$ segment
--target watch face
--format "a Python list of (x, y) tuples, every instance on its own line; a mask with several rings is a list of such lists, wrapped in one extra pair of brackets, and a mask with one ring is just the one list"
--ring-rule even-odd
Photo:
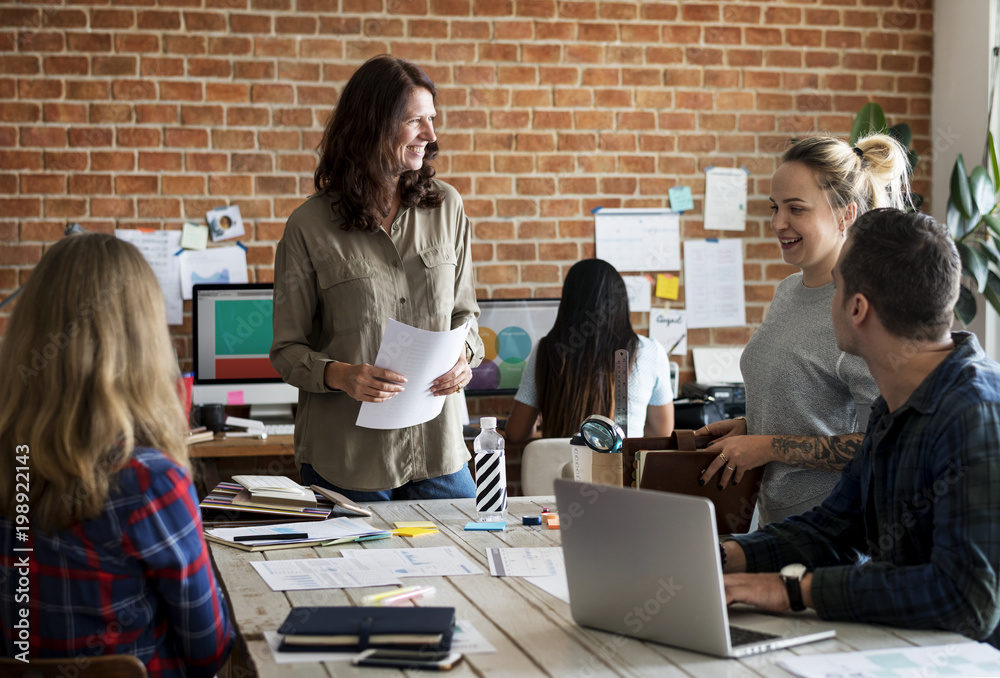
[(807, 568), (802, 564), (790, 564), (782, 568), (780, 572), (780, 576), (789, 578), (800, 579), (806, 574)]

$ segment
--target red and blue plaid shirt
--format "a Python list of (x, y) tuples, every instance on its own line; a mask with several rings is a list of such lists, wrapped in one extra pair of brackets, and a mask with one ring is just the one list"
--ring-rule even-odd
[[(135, 654), (146, 666), (150, 677), (211, 676), (225, 663), (234, 638), (225, 600), (217, 584), (203, 536), (197, 498), (188, 473), (155, 449), (136, 449), (130, 461), (114, 480), (103, 514), (98, 518), (49, 535), (30, 528), (28, 543), (17, 542), (13, 520), (0, 516), (0, 562), (3, 568), (0, 580), (0, 611), (4, 656), (19, 656), (25, 647), (19, 643), (22, 608), (26, 608), (28, 658), (69, 657), (68, 668), (86, 663), (86, 657), (113, 654)], [(27, 558), (27, 592), (18, 566)]]

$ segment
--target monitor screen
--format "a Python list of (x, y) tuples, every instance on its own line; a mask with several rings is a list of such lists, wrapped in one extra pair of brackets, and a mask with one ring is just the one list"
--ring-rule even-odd
[(482, 364), (473, 370), (473, 376), (466, 390), (472, 395), (501, 394), (514, 394), (519, 386), (527, 357), (539, 340), (547, 334), (554, 324), (560, 299), (506, 299), (478, 300), (481, 314), (478, 320), (479, 332), (485, 347), (485, 356)]
[[(272, 283), (243, 283), (239, 284), (198, 284), (193, 287), (193, 347), (194, 379), (193, 402), (201, 404), (212, 403), (286, 406), (290, 417), (290, 404), (297, 402), (297, 389), (285, 383), (271, 364), (268, 356), (272, 341), (273, 287)], [(262, 409), (258, 414), (266, 416)]]

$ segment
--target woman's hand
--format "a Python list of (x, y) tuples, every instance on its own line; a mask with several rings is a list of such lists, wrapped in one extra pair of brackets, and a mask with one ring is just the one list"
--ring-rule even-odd
[(433, 396), (443, 396), (459, 392), (472, 379), (472, 371), (466, 358), (466, 346), (463, 344), (462, 350), (458, 360), (455, 364), (452, 369), (434, 380), (430, 389)]
[(383, 402), (404, 390), (403, 385), (407, 380), (403, 375), (367, 364), (355, 365), (337, 362), (328, 362), (324, 372), (324, 381), (328, 388), (341, 390), (353, 399), (362, 402)]
[(721, 474), (717, 486), (721, 490), (731, 484), (738, 484), (746, 471), (762, 465), (774, 459), (771, 442), (772, 436), (746, 435), (746, 419), (733, 419), (716, 422), (696, 430), (696, 435), (708, 435), (718, 437), (706, 446), (706, 450), (718, 453), (703, 473), (699, 481), (701, 485), (710, 482), (721, 469)]

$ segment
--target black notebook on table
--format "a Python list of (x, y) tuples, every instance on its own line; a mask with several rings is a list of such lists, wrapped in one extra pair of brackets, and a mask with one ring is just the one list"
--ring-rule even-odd
[(383, 648), (446, 651), (450, 649), (455, 618), (455, 607), (369, 607), (325, 606), (321, 607), (294, 607), (278, 630), (283, 637), (280, 651), (358, 651), (370, 648)]

